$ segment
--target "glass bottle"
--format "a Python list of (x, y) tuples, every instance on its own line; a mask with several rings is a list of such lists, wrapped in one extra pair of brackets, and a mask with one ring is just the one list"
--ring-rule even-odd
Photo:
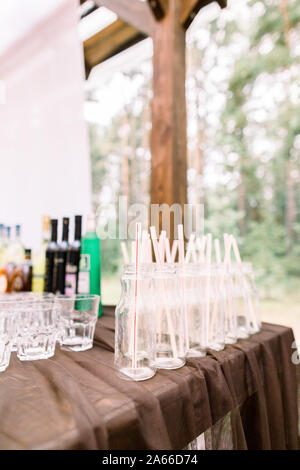
[(207, 316), (206, 321), (208, 322), (207, 329), (208, 347), (213, 350), (219, 351), (224, 349), (225, 345), (225, 334), (224, 301), (220, 287), (221, 271), (219, 265), (211, 265), (210, 268), (205, 270), (206, 281), (206, 285), (204, 297), (207, 309)]
[(25, 252), (21, 239), (21, 225), (16, 225), (15, 228), (15, 236), (14, 238), (9, 245), (7, 251), (8, 249), (8, 262), (12, 262), (15, 264), (20, 266), (24, 261), (25, 259)]
[(46, 256), (46, 251), (48, 244), (50, 240), (50, 216), (43, 216), (42, 242), (41, 247), (33, 252), (33, 272), (32, 291), (38, 293), (42, 293), (44, 290), (45, 266)]
[(69, 244), (68, 245), (69, 235), (69, 218), (65, 217), (64, 216), (62, 226), (62, 238), (55, 252), (54, 257), (53, 280), (53, 292), (56, 294), (64, 294), (65, 290), (65, 278), (66, 264), (67, 252)]
[(46, 250), (45, 259), (45, 273), (44, 292), (53, 293), (53, 281), (54, 261), (55, 253), (58, 249), (57, 240), (57, 226), (58, 222), (57, 219), (51, 219), (51, 240), (48, 245)]
[(155, 360), (155, 327), (153, 319), (153, 311), (154, 313), (152, 286), (151, 269), (149, 265), (141, 264), (138, 269), (137, 276), (134, 264), (124, 266), (121, 283), (122, 287), (121, 297), (115, 311), (115, 366), (122, 376), (135, 381), (141, 381), (151, 378), (156, 373)]
[(205, 309), (202, 301), (203, 297), (205, 279), (201, 272), (203, 268), (200, 264), (192, 264), (176, 265), (179, 281), (181, 295), (183, 299), (185, 323), (187, 354), (188, 357), (202, 357), (206, 355), (206, 322)]
[(175, 269), (175, 265), (169, 264), (165, 264), (161, 266), (155, 264), (153, 272), (154, 304), (156, 332), (156, 357), (155, 361), (157, 368), (166, 369), (177, 369), (185, 365), (187, 348), (185, 312), (182, 295), (181, 295), (179, 278)]
[(230, 275), (232, 280), (231, 288), (231, 296), (236, 315), (237, 339), (245, 339), (249, 337), (251, 331), (250, 326), (249, 312), (246, 289), (245, 288), (245, 281), (244, 276), (242, 272), (241, 265), (235, 264), (231, 264), (229, 268)]
[(102, 314), (101, 289), (101, 265), (100, 244), (100, 240), (96, 231), (96, 220), (94, 214), (89, 214), (87, 222), (87, 229), (85, 234), (82, 238), (81, 242), (80, 259), (78, 281), (78, 293), (86, 294), (88, 293), (98, 295), (100, 296), (100, 300), (98, 316), (100, 317)]
[(248, 262), (243, 262), (241, 266), (243, 277), (243, 281), (248, 310), (249, 319), (250, 325), (250, 334), (254, 334), (260, 331), (261, 327), (260, 302), (259, 295), (255, 281), (255, 278), (252, 263)]
[(82, 216), (76, 214), (75, 219), (75, 228), (74, 241), (69, 246), (67, 253), (66, 264), (65, 287), (65, 295), (73, 295), (77, 293), (78, 287), (78, 282), (79, 266), (80, 258), (81, 236), (81, 232)]

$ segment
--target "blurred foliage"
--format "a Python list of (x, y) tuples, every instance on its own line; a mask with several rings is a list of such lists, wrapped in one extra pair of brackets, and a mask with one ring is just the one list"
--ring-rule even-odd
[[(189, 149), (188, 156), (188, 202), (205, 202), (205, 229), (221, 239), (224, 232), (232, 233), (238, 238), (243, 258), (253, 262), (261, 292), (265, 297), (271, 297), (280, 290), (288, 289), (300, 276), (300, 53), (300, 2), (296, 0), (246, 0), (239, 2), (232, 1), (210, 24), (195, 23), (188, 34), (187, 49), (187, 89)], [(106, 127), (90, 123), (90, 137), (95, 211), (107, 200), (116, 204), (119, 195), (127, 195), (129, 203), (140, 202), (149, 203), (150, 153), (149, 149), (151, 82), (151, 75), (142, 68), (124, 74), (124, 82), (133, 82), (138, 76), (139, 82), (134, 95), (121, 106), (119, 111)], [(106, 239), (102, 244), (102, 257), (104, 276), (108, 277), (117, 272), (120, 264), (119, 241)]]

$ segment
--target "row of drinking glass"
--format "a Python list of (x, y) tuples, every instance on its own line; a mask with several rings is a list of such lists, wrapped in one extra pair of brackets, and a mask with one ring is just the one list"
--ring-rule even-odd
[(168, 369), (177, 369), (184, 365), (187, 357), (204, 357), (208, 348), (219, 351), (227, 344), (233, 344), (239, 339), (244, 339), (259, 331), (261, 327), (259, 315), (259, 301), (251, 263), (230, 264), (228, 267), (223, 264), (180, 264), (176, 263), (159, 265), (155, 263), (140, 264), (137, 273), (135, 264), (125, 266), (121, 282), (122, 286), (122, 295), (116, 310), (115, 365), (121, 375), (138, 381), (153, 377), (157, 368)]
[(16, 351), (19, 359), (23, 361), (51, 358), (54, 354), (57, 340), (63, 349), (75, 351), (81, 351), (89, 349), (93, 346), (93, 339), (99, 304), (99, 296), (93, 295), (56, 296), (50, 294), (19, 293), (21, 294), (5, 294), (0, 297), (0, 373), (8, 367), (12, 350)]

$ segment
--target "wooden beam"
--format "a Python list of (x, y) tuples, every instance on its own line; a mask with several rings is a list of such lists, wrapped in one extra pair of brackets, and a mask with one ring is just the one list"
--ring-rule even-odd
[(86, 71), (87, 78), (92, 68), (102, 62), (124, 50), (147, 37), (145, 35), (131, 26), (119, 19), (91, 37), (84, 41), (84, 50)]
[(157, 19), (155, 20), (160, 20), (166, 15), (168, 8), (168, 0), (147, 0), (148, 3), (150, 7), (153, 12), (154, 16)]
[(151, 174), (151, 204), (166, 204), (170, 206), (175, 203), (181, 204), (182, 209), (187, 200), (187, 156), (186, 123), (185, 71), (185, 32), (180, 22), (181, 6), (179, 0), (169, 0), (169, 9), (167, 15), (157, 24), (153, 41), (153, 95), (152, 106), (151, 163), (152, 167)]
[(141, 0), (94, 0), (96, 5), (105, 7), (109, 9), (117, 15), (121, 19), (150, 37), (153, 33), (155, 25), (155, 21), (152, 16), (148, 4), (140, 1)]
[[(193, 20), (196, 16), (200, 9), (204, 7), (209, 4), (214, 2), (214, 0), (182, 0), (181, 23), (186, 29), (189, 27)], [(227, 0), (216, 0), (220, 7), (221, 8), (225, 8), (227, 4)]]

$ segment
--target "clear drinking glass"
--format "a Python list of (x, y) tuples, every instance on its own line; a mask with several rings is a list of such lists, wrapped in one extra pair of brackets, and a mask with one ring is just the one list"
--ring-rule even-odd
[[(31, 305), (31, 302), (37, 301), (40, 302), (45, 300), (48, 302), (54, 302), (54, 293), (44, 293), (22, 292), (18, 292), (16, 293), (8, 293), (0, 295), (0, 303), (4, 304), (13, 312), (20, 310), (20, 308), (24, 307), (26, 302), (30, 304), (27, 305)], [(11, 351), (13, 352), (17, 351), (17, 334), (15, 333)], [(20, 320), (16, 318), (15, 327), (16, 329), (20, 323)]]
[(189, 357), (202, 357), (206, 355), (206, 321), (205, 310), (202, 301), (203, 298), (205, 278), (201, 274), (202, 266), (198, 264), (186, 264), (182, 265), (177, 264), (176, 267), (179, 278), (179, 282), (180, 292), (183, 299), (186, 337), (187, 355)]
[(62, 348), (67, 350), (78, 351), (82, 351), (90, 349), (93, 347), (93, 340), (98, 314), (100, 296), (89, 294), (78, 294), (70, 296), (62, 295), (55, 296), (54, 304), (61, 306), (61, 317), (59, 341)]
[(13, 309), (17, 319), (18, 324), (17, 333), (17, 355), (19, 359), (23, 361), (30, 360), (46, 359), (54, 355), (56, 342), (59, 330), (58, 328), (59, 324), (60, 307), (51, 302), (24, 301), (14, 305)]
[(3, 305), (0, 305), (0, 373), (7, 369), (8, 365), (9, 365), (12, 347), (13, 342), (14, 338), (15, 324), (15, 318), (12, 312), (8, 309), (3, 307)]
[(222, 271), (218, 265), (211, 265), (210, 268), (206, 269), (206, 283), (205, 296), (204, 296), (207, 307), (207, 323), (208, 321), (207, 329), (208, 347), (213, 350), (219, 351), (224, 349), (225, 345), (225, 328), (224, 305), (222, 293), (220, 286), (220, 282)]
[(165, 264), (162, 266), (155, 265), (153, 272), (154, 300), (154, 306), (156, 329), (156, 356), (155, 363), (157, 368), (166, 369), (176, 369), (182, 367), (186, 361), (186, 329), (185, 310), (182, 297), (179, 277), (176, 272), (175, 265), (169, 264)]
[(141, 381), (151, 378), (156, 373), (155, 360), (155, 334), (154, 311), (154, 294), (152, 288), (152, 265), (141, 264), (138, 268), (138, 272), (136, 275), (136, 269), (134, 264), (124, 266), (123, 274), (121, 279), (122, 291), (120, 300), (116, 308), (115, 315), (115, 366), (122, 376), (137, 381)]

